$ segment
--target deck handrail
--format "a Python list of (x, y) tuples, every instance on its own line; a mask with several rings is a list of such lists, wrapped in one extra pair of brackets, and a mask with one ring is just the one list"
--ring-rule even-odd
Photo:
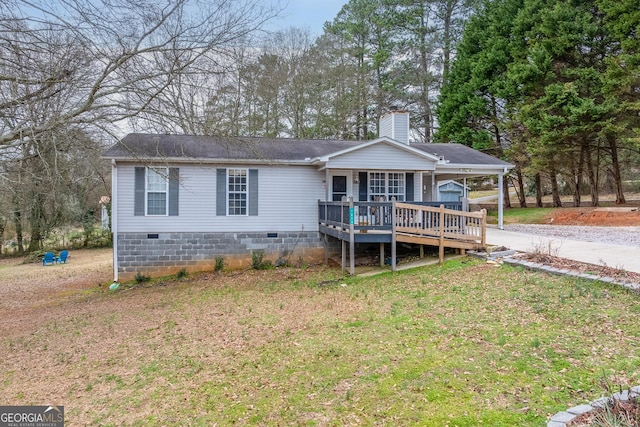
[[(348, 229), (350, 224), (350, 209), (353, 208), (354, 229), (357, 231), (362, 230), (368, 230), (391, 231), (392, 225), (392, 220), (396, 215), (392, 214), (393, 205), (391, 201), (380, 202), (372, 201), (353, 201), (345, 200), (343, 201), (319, 201), (318, 216), (320, 224), (339, 228)], [(461, 213), (462, 206), (462, 202), (406, 202), (414, 206), (437, 207), (444, 205), (446, 209)]]
[[(342, 241), (342, 265), (344, 271), (346, 263), (345, 242), (349, 242), (350, 273), (354, 275), (354, 247), (357, 235), (373, 230), (376, 235), (381, 237), (385, 235), (391, 240), (392, 270), (396, 271), (396, 243), (401, 242), (434, 245), (439, 247), (439, 261), (443, 263), (445, 246), (464, 250), (486, 246), (486, 209), (479, 212), (465, 212), (461, 210), (462, 204), (458, 203), (453, 209), (448, 209), (443, 202), (436, 208), (433, 203), (398, 202), (394, 200), (390, 202), (357, 202), (344, 199), (335, 203), (319, 201), (318, 208), (320, 231), (338, 238)], [(383, 258), (384, 246), (381, 242), (381, 261)], [(379, 239), (370, 241), (384, 242), (386, 240)]]
[(465, 212), (446, 209), (443, 204), (437, 208), (400, 202), (394, 202), (395, 232), (411, 234), (419, 236), (427, 236), (445, 239), (465, 240), (477, 242), (482, 246), (486, 246), (486, 209), (478, 212)]

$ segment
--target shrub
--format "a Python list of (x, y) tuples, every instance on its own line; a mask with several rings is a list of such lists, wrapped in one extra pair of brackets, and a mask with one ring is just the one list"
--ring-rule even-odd
[(253, 251), (252, 254), (252, 268), (258, 270), (263, 270), (272, 268), (272, 264), (271, 261), (267, 260), (263, 261), (264, 253), (264, 251)]
[(187, 269), (183, 268), (177, 272), (176, 277), (178, 279), (186, 278), (188, 275)]
[(151, 277), (145, 275), (140, 272), (138, 272), (135, 277), (135, 282), (139, 284), (150, 281), (151, 279)]
[(225, 257), (219, 256), (215, 258), (215, 262), (214, 271), (219, 272), (221, 272), (224, 268), (225, 263), (224, 258)]

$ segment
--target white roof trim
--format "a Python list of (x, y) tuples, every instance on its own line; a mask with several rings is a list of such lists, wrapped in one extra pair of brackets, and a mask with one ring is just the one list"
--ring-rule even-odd
[(126, 157), (128, 158), (112, 158), (117, 163), (126, 163), (137, 164), (141, 163), (178, 164), (189, 164), (193, 165), (210, 164), (216, 164), (220, 165), (225, 164), (243, 164), (271, 166), (272, 165), (287, 165), (310, 166), (314, 163), (307, 160), (280, 160), (258, 159), (230, 159), (226, 158), (222, 159), (184, 158), (185, 157), (175, 158), (156, 158), (158, 157), (148, 158), (143, 157), (135, 158)]
[(509, 170), (514, 168), (516, 166), (511, 164), (499, 165), (473, 164), (440, 163), (436, 167), (436, 172), (440, 171), (449, 173), (454, 172), (461, 174), (471, 174), (477, 172), (496, 171), (496, 173), (505, 173)]
[(436, 185), (440, 186), (445, 185), (449, 183), (453, 183), (465, 188), (465, 189), (469, 189), (469, 186), (466, 186), (456, 180), (452, 179), (448, 179), (441, 181), (437, 181), (438, 184)]
[(376, 144), (383, 143), (389, 145), (433, 162), (438, 162), (439, 157), (414, 148), (408, 145), (387, 137), (382, 137), (365, 142), (356, 146), (352, 147), (322, 156), (315, 159), (314, 160), (318, 162), (327, 163), (332, 158), (363, 149)]

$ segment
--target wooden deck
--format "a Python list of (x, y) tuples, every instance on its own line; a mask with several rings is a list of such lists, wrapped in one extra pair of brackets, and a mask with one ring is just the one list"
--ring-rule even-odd
[(342, 268), (346, 270), (346, 244), (349, 244), (350, 273), (354, 274), (355, 243), (379, 243), (381, 252), (381, 265), (384, 261), (384, 243), (391, 243), (391, 259), (392, 271), (396, 270), (396, 242), (435, 246), (439, 248), (439, 261), (443, 261), (445, 248), (454, 248), (462, 250), (483, 248), (486, 244), (486, 210), (470, 213), (461, 211), (462, 203), (402, 202), (356, 202), (350, 200), (339, 202), (319, 202), (319, 229), (321, 233), (339, 239), (342, 244)]

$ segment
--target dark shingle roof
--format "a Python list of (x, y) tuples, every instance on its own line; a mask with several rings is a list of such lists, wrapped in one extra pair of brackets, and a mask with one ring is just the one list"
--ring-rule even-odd
[(303, 161), (310, 158), (314, 158), (355, 146), (361, 143), (356, 141), (326, 140), (307, 140), (276, 138), (213, 137), (205, 136), (141, 134), (136, 133), (127, 135), (118, 143), (105, 152), (105, 158), (174, 158), (197, 159), (217, 159), (283, 161)]
[[(321, 140), (269, 138), (221, 137), (178, 135), (165, 135), (132, 133), (128, 135), (105, 152), (104, 157), (119, 159), (160, 159), (227, 160), (276, 162), (280, 161), (285, 162), (306, 161), (334, 153), (363, 144), (363, 141)], [(454, 164), (476, 164), (502, 166), (508, 166), (506, 162), (460, 144), (410, 144), (412, 148), (443, 158)]]
[(439, 143), (437, 144), (411, 144), (411, 147), (443, 158), (451, 163), (457, 164), (482, 165), (511, 166), (510, 164), (490, 155), (484, 153), (461, 144), (453, 143)]

